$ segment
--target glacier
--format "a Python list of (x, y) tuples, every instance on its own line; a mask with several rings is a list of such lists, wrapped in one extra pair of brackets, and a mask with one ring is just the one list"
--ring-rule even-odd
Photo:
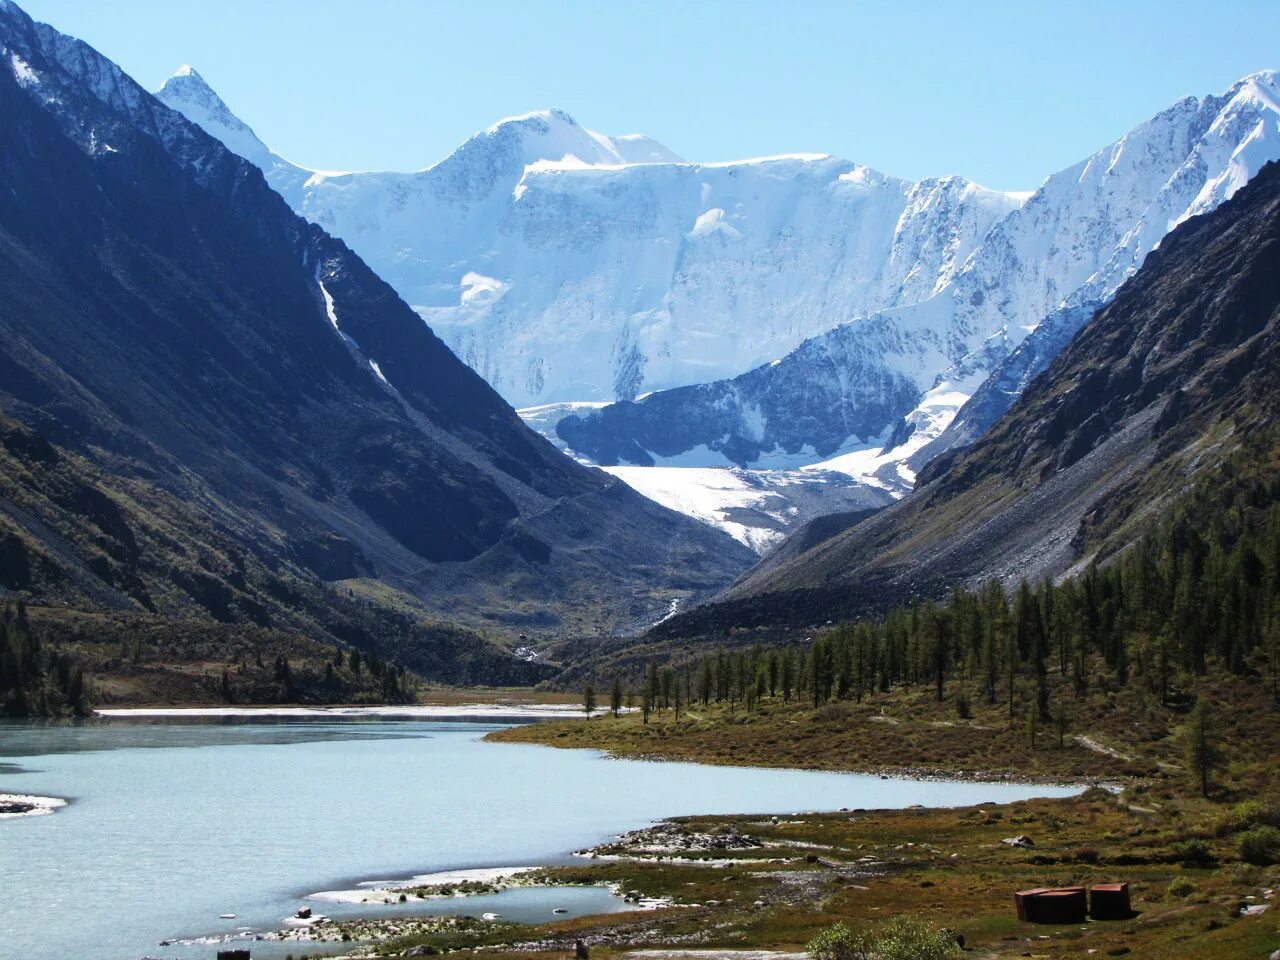
[(630, 400), (649, 392), (731, 376), (784, 354), (810, 337), (859, 315), (919, 301), (944, 288), (995, 222), (1021, 204), (1024, 196), (991, 191), (956, 176), (911, 182), (827, 155), (800, 154), (724, 163), (689, 163), (647, 136), (610, 137), (587, 130), (563, 110), (545, 110), (505, 119), (474, 135), (443, 160), (420, 171), (329, 173), (306, 169), (273, 153), (187, 65), (165, 83), (157, 96), (256, 165), (296, 211), (348, 243), (413, 306), (447, 344), (517, 408), (557, 402)]

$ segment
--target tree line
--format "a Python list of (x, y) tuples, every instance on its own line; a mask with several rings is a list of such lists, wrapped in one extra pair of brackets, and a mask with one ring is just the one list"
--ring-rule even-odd
[(15, 604), (6, 604), (0, 617), (0, 713), (9, 717), (87, 715), (91, 710), (89, 686), (79, 662), (71, 655), (46, 648), (38, 631), (32, 628), (25, 603), (21, 599)]
[(817, 708), (832, 700), (862, 700), (903, 688), (929, 687), (938, 701), (951, 697), (960, 716), (967, 718), (974, 698), (1006, 708), (1009, 716), (1025, 718), (1033, 738), (1039, 724), (1057, 723), (1060, 736), (1068, 707), (1054, 689), (1082, 697), (1093, 684), (1141, 684), (1166, 707), (1179, 700), (1187, 679), (1215, 670), (1261, 674), (1280, 703), (1280, 469), (1275, 468), (1274, 436), (1257, 440), (1223, 465), (1211, 482), (1198, 485), (1163, 520), (1119, 556), (1063, 580), (1020, 581), (1011, 590), (996, 580), (976, 589), (956, 588), (943, 600), (926, 599), (898, 607), (882, 618), (837, 623), (803, 642), (713, 650), (680, 663), (649, 662), (645, 676), (614, 679), (611, 690), (611, 710), (637, 698), (645, 720), (651, 712), (717, 702), (752, 711), (762, 699), (800, 700)]
[(226, 703), (267, 701), (279, 703), (345, 702), (355, 697), (373, 696), (387, 703), (411, 703), (417, 700), (415, 682), (403, 666), (383, 659), (377, 653), (334, 645), (332, 656), (324, 661), (322, 672), (297, 670), (285, 653), (277, 653), (271, 661), (269, 683), (264, 687), (261, 678), (268, 669), (260, 646), (251, 653), (256, 672), (248, 671), (248, 662), (243, 653), (236, 671), (224, 667), (218, 686), (220, 696)]

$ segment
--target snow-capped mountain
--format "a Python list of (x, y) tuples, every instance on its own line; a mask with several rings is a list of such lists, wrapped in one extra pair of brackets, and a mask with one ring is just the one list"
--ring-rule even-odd
[[(788, 466), (808, 465), (845, 470), (869, 481), (908, 489), (921, 460), (986, 428), (1099, 305), (1108, 301), (1170, 229), (1190, 217), (1213, 210), (1280, 153), (1280, 92), (1275, 71), (1244, 77), (1222, 95), (1184, 99), (1085, 160), (1048, 178), (1037, 192), (992, 228), (949, 282), (934, 297), (853, 320), (809, 340), (783, 358), (731, 379), (649, 395), (639, 401), (574, 413), (559, 422), (557, 435), (575, 453), (605, 464), (675, 461), (688, 465)], [(970, 431), (954, 431), (935, 444), (957, 411), (994, 371), (998, 379), (981, 393), (983, 414), (973, 407)]]
[[(1094, 155), (1050, 177), (1032, 195), (999, 194), (954, 177), (911, 183), (829, 156), (797, 155), (731, 163), (685, 163), (654, 140), (593, 134), (559, 110), (506, 119), (471, 138), (438, 164), (415, 173), (321, 173), (275, 155), (190, 68), (182, 68), (158, 96), (258, 165), (295, 210), (346, 240), (398, 290), (456, 353), (524, 411), (527, 421), (577, 457), (609, 466), (660, 501), (712, 521), (758, 549), (781, 534), (789, 518), (819, 512), (812, 491), (788, 470), (841, 471), (881, 493), (903, 493), (929, 458), (979, 435), (1176, 224), (1221, 203), (1280, 151), (1276, 74), (1248, 76), (1221, 95), (1185, 98)], [(737, 509), (744, 486), (769, 490), (771, 521), (739, 530), (727, 517)], [(626, 464), (768, 469), (763, 475), (631, 475)], [(848, 508), (849, 490), (830, 508)]]
[(516, 407), (563, 401), (631, 399), (645, 392), (732, 376), (772, 359), (847, 319), (924, 299), (946, 286), (991, 226), (1023, 200), (952, 177), (912, 183), (831, 156), (797, 155), (731, 163), (691, 164), (644, 136), (612, 138), (586, 130), (561, 110), (544, 111), (504, 120), (477, 134), (436, 165), (415, 173), (317, 173), (273, 154), (190, 67), (184, 67), (157, 96), (258, 165), (295, 210), (347, 241), (426, 319), (436, 333)]

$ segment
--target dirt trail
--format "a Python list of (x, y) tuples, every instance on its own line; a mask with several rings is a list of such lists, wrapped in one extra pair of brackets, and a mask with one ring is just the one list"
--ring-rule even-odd
[(1083, 735), (1076, 735), (1074, 739), (1079, 744), (1092, 751), (1109, 756), (1122, 761), (1129, 762), (1133, 761), (1133, 757), (1114, 748), (1105, 745), (1090, 737)]

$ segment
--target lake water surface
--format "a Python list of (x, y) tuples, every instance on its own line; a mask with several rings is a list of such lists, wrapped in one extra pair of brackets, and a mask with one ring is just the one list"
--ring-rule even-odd
[[(0, 792), (65, 797), (71, 804), (48, 816), (0, 820), (0, 958), (7, 960), (138, 960), (143, 957), (213, 957), (215, 947), (158, 946), (160, 941), (230, 931), (219, 914), (236, 913), (234, 924), (276, 930), (309, 893), (443, 869), (564, 862), (572, 851), (664, 817), (698, 813), (786, 812), (859, 807), (945, 806), (1069, 794), (1069, 789), (1005, 784), (920, 782), (836, 773), (732, 768), (608, 759), (597, 752), (481, 742), (499, 723), (362, 720), (254, 721), (244, 722), (104, 722), (80, 725), (0, 724)], [(548, 911), (552, 894), (512, 891), (505, 902)]]

